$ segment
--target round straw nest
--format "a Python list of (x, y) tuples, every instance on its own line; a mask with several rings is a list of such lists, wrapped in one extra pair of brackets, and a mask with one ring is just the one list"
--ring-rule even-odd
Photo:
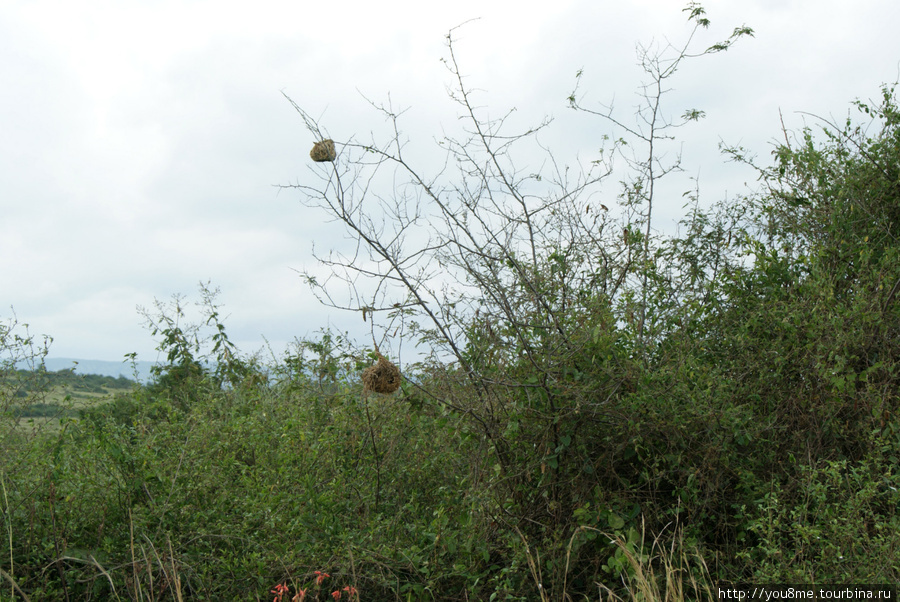
[(371, 391), (384, 394), (390, 394), (396, 391), (400, 387), (401, 379), (400, 371), (394, 364), (379, 354), (378, 355), (378, 360), (376, 364), (367, 368), (362, 375), (362, 379), (364, 387), (364, 391)]
[(330, 139), (326, 139), (319, 142), (316, 142), (310, 152), (310, 157), (315, 162), (327, 162), (335, 160), (336, 156), (335, 143)]

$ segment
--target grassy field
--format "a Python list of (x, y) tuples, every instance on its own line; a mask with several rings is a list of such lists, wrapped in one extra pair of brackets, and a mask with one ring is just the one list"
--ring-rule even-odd
[(117, 379), (98, 375), (79, 375), (67, 369), (55, 372), (37, 373), (19, 371), (6, 377), (0, 385), (7, 390), (13, 401), (6, 410), (16, 421), (16, 428), (31, 432), (54, 432), (60, 428), (61, 421), (80, 416), (82, 411), (110, 402), (115, 396), (130, 392), (135, 383), (122, 377)]

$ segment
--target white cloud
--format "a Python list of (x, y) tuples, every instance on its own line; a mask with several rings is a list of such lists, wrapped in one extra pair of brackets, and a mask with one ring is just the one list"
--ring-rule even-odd
[[(36, 330), (55, 336), (52, 355), (115, 360), (132, 350), (155, 359), (154, 345), (134, 308), (179, 292), (195, 296), (197, 282), (209, 280), (222, 288), (230, 336), (250, 351), (266, 337), (276, 346), (330, 323), (367, 341), (368, 327), (355, 315), (319, 307), (292, 269), (316, 268), (309, 250), (344, 243), (341, 232), (318, 212), (301, 206), (294, 192), (273, 186), (309, 180), (311, 137), (280, 92), (284, 90), (341, 141), (385, 131), (387, 124), (359, 95), (409, 108), (401, 123), (411, 140), (410, 153), (426, 170), (435, 155), (432, 139), (459, 126), (458, 109), (447, 97), (446, 34), (450, 28), (480, 16), (455, 32), (459, 62), (487, 115), (499, 116), (516, 106), (511, 124), (526, 127), (551, 114), (557, 121), (540, 139), (567, 161), (591, 159), (609, 125), (565, 109), (577, 69), (584, 67), (584, 102), (615, 102), (622, 115), (630, 115), (641, 74), (636, 66), (635, 43), (682, 41), (690, 30), (679, 8), (668, 0), (620, 2), (569, 0), (532, 6), (512, 1), (341, 3), (168, 1), (136, 2), (7, 1), (0, 9), (0, 234), (0, 301)], [(900, 6), (893, 0), (827, 1), (711, 0), (705, 5), (714, 25), (696, 41), (711, 44), (746, 22), (757, 34), (725, 53), (687, 64), (675, 81), (669, 107), (673, 116), (692, 106), (707, 111), (707, 120), (682, 131), (688, 176), (700, 174), (703, 195), (710, 201), (741, 190), (747, 173), (723, 164), (716, 148), (720, 138), (768, 153), (768, 142), (779, 137), (779, 108), (789, 128), (803, 125), (797, 110), (844, 116), (851, 98), (877, 96), (879, 84), (897, 77), (900, 42), (892, 30), (900, 18)], [(681, 203), (673, 203), (661, 213), (667, 221), (678, 217)]]

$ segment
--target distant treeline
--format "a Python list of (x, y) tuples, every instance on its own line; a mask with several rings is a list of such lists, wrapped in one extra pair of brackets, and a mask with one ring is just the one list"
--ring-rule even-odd
[(0, 375), (0, 382), (16, 381), (21, 385), (19, 394), (23, 395), (30, 391), (45, 390), (56, 387), (66, 387), (76, 392), (97, 393), (101, 394), (106, 393), (110, 390), (129, 390), (136, 382), (123, 376), (115, 377), (91, 374), (82, 375), (75, 373), (73, 369), (64, 369), (56, 371), (36, 370), (23, 370), (19, 369)]

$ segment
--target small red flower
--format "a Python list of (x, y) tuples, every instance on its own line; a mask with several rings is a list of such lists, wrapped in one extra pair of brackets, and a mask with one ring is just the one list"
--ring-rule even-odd
[(331, 577), (330, 576), (330, 575), (326, 573), (319, 571), (315, 571), (316, 579), (316, 585), (321, 585), (325, 578)]
[(341, 591), (339, 590), (335, 590), (331, 595), (335, 600), (339, 600), (341, 597)]
[(275, 594), (275, 599), (274, 597), (273, 602), (280, 602), (285, 594), (288, 593), (289, 588), (284, 584), (278, 584), (269, 592)]
[(298, 593), (292, 598), (292, 602), (301, 602), (305, 599), (306, 595), (306, 590), (300, 589), (298, 589)]

